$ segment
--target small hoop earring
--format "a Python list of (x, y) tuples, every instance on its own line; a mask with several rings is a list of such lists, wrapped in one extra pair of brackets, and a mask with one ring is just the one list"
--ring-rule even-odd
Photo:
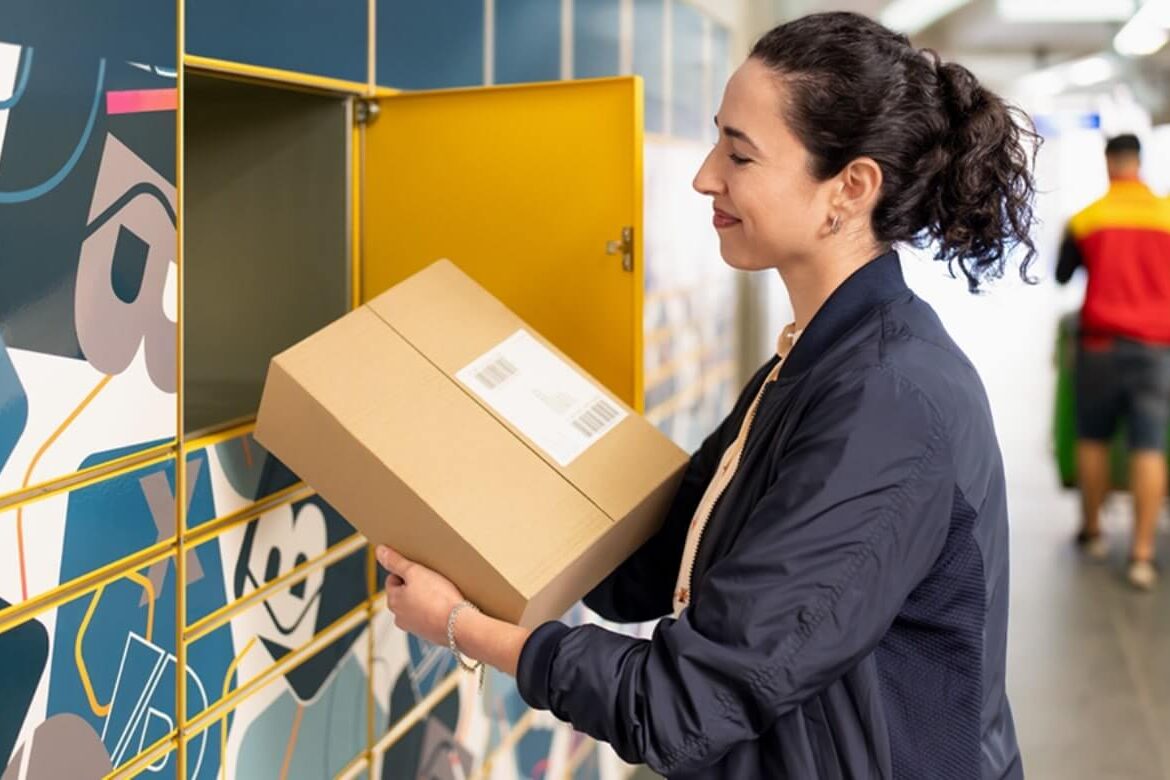
[(838, 234), (840, 229), (840, 215), (834, 215), (832, 221), (831, 228), (831, 233), (834, 235)]

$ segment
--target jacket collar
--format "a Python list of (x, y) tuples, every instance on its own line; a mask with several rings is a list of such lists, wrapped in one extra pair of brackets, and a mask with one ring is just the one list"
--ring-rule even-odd
[(1110, 181), (1109, 194), (1130, 193), (1137, 193), (1154, 197), (1154, 193), (1145, 182), (1139, 179), (1115, 179)]
[(788, 355), (781, 378), (801, 373), (815, 363), (822, 354), (871, 311), (909, 291), (903, 276), (898, 252), (892, 250), (866, 263), (843, 282), (829, 297), (817, 312)]

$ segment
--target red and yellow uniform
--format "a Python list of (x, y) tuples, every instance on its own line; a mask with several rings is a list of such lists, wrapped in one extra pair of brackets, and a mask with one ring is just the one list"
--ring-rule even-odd
[(1119, 337), (1156, 345), (1170, 345), (1170, 200), (1157, 197), (1142, 181), (1122, 180), (1112, 182), (1108, 193), (1072, 218), (1062, 248), (1056, 274), (1057, 282), (1065, 283), (1082, 264), (1088, 272), (1088, 283), (1081, 318), (1081, 334), (1089, 341)]

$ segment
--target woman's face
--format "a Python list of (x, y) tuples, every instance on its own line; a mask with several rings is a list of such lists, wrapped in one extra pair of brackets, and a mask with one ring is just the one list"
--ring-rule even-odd
[(810, 256), (829, 227), (831, 192), (837, 183), (816, 181), (810, 174), (810, 156), (780, 116), (785, 97), (783, 83), (766, 65), (755, 59), (748, 59), (729, 80), (716, 120), (720, 136), (692, 183), (696, 190), (713, 198), (714, 224), (720, 238), (722, 257), (731, 266), (745, 271), (785, 266)]

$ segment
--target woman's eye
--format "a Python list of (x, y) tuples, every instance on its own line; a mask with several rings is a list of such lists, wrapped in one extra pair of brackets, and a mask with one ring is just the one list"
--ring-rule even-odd
[(729, 158), (735, 165), (740, 166), (746, 165), (748, 163), (752, 161), (748, 158), (742, 157), (733, 153), (729, 154)]

